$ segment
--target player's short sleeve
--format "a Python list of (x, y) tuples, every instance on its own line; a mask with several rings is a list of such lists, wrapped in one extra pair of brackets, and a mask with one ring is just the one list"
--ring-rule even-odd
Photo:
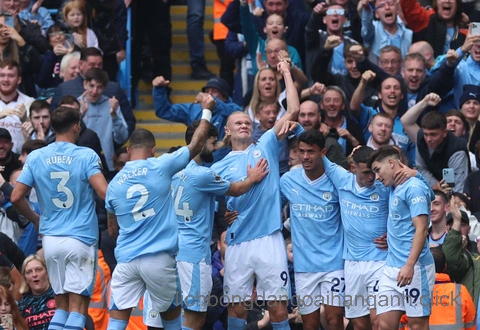
[(22, 183), (32, 188), (35, 182), (33, 172), (35, 167), (34, 164), (36, 157), (31, 153), (27, 158), (26, 162), (23, 167), (19, 177), (18, 177), (17, 181)]
[(286, 172), (280, 179), (280, 190), (282, 202), (282, 205), (286, 205), (288, 203), (288, 199), (286, 195), (287, 187), (288, 183), (287, 181), (290, 175), (290, 172)]
[(85, 152), (84, 150), (85, 171), (87, 178), (89, 178), (94, 175), (101, 172), (102, 166), (101, 161), (99, 157), (92, 149), (86, 148)]
[(115, 214), (114, 207), (112, 201), (112, 188), (111, 184), (109, 184), (107, 190), (105, 201), (105, 209), (110, 213)]
[(190, 150), (186, 146), (179, 149), (173, 153), (164, 154), (156, 159), (161, 162), (161, 166), (163, 167), (163, 170), (166, 175), (171, 177), (178, 172), (183, 169), (187, 166), (190, 160)]
[(280, 150), (282, 143), (285, 143), (285, 141), (279, 141), (275, 133), (274, 128), (272, 128), (263, 134), (258, 141), (258, 144), (266, 154), (272, 157), (275, 157), (272, 159), (278, 159), (279, 157)]
[(228, 190), (230, 186), (230, 182), (223, 179), (211, 169), (206, 168), (198, 172), (194, 179), (194, 188), (200, 191), (217, 195), (224, 195)]
[(412, 218), (422, 215), (428, 215), (430, 212), (430, 195), (427, 187), (421, 183), (416, 183), (409, 185), (406, 191), (405, 195), (406, 201), (409, 206), (411, 217)]

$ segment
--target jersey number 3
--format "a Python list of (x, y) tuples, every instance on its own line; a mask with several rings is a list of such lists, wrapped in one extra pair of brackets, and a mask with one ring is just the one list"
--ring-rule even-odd
[(145, 186), (141, 184), (134, 184), (128, 189), (126, 194), (126, 198), (129, 199), (133, 198), (136, 193), (140, 193), (140, 197), (136, 203), (132, 210), (132, 215), (135, 221), (139, 221), (152, 216), (156, 213), (153, 207), (146, 210), (141, 210), (147, 201), (149, 197), (149, 192)]
[(74, 196), (72, 192), (66, 185), (70, 177), (70, 172), (66, 171), (61, 171), (57, 172), (50, 172), (50, 179), (60, 179), (60, 181), (57, 185), (57, 191), (60, 193), (64, 193), (66, 197), (66, 200), (62, 200), (58, 198), (53, 198), (52, 201), (56, 207), (64, 209), (70, 208), (74, 202)]

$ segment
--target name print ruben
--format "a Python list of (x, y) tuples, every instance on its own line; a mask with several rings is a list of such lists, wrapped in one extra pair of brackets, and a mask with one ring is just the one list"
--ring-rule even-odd
[(47, 165), (58, 164), (71, 164), (73, 159), (71, 156), (67, 156), (63, 155), (59, 156), (53, 155), (54, 156), (45, 159)]

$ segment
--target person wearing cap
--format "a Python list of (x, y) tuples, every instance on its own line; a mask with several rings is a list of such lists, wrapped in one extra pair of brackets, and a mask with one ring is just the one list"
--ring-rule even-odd
[(469, 125), (468, 138), (468, 148), (471, 152), (475, 153), (475, 147), (476, 143), (480, 140), (480, 125), (478, 124), (479, 120), (478, 119), (480, 115), (480, 86), (472, 85), (463, 85), (463, 92), (459, 100), (460, 108), (459, 108), (465, 117)]
[[(477, 308), (478, 306), (480, 287), (480, 256), (476, 253), (471, 253), (466, 248), (468, 236), (467, 228), (468, 224), (468, 217), (466, 213), (460, 210), (460, 206), (456, 199), (450, 199), (451, 227), (442, 246), (442, 250), (444, 253), (447, 266), (446, 272), (450, 277), (452, 281), (465, 285), (470, 293)], [(447, 222), (448, 225), (448, 217)]]
[[(157, 117), (167, 120), (183, 123), (188, 126), (194, 121), (200, 119), (202, 115), (202, 108), (201, 103), (204, 97), (211, 94), (216, 102), (211, 121), (219, 131), (218, 140), (222, 140), (225, 134), (224, 129), (228, 116), (235, 111), (242, 111), (241, 107), (233, 102), (229, 95), (229, 87), (226, 81), (220, 78), (211, 78), (198, 94), (195, 101), (191, 103), (171, 104), (167, 94), (167, 86), (171, 83), (162, 76), (158, 76), (152, 81), (153, 89), (154, 108)], [(215, 161), (220, 160), (225, 153), (220, 150), (215, 153)]]
[(3, 171), (1, 171), (1, 174), (5, 180), (5, 181), (9, 181), (9, 178), (12, 172), (22, 167), (22, 165), (18, 158), (20, 156), (12, 151), (14, 143), (12, 141), (12, 137), (9, 131), (5, 128), (0, 128), (0, 166), (4, 167)]

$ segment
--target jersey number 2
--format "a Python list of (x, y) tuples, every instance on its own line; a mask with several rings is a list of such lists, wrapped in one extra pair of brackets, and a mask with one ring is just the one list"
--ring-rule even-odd
[(127, 190), (126, 197), (128, 200), (134, 197), (135, 193), (140, 193), (140, 197), (136, 203), (132, 210), (132, 215), (135, 221), (139, 221), (151, 216), (155, 215), (155, 211), (152, 207), (146, 210), (141, 210), (147, 201), (149, 196), (149, 192), (145, 186), (141, 184), (134, 184)]
[(58, 198), (53, 198), (52, 201), (56, 207), (64, 209), (69, 208), (73, 205), (74, 200), (74, 196), (72, 192), (66, 185), (70, 177), (70, 172), (66, 171), (61, 171), (57, 172), (50, 172), (50, 179), (60, 179), (60, 181), (57, 185), (57, 192), (66, 194), (66, 200), (63, 201)]

